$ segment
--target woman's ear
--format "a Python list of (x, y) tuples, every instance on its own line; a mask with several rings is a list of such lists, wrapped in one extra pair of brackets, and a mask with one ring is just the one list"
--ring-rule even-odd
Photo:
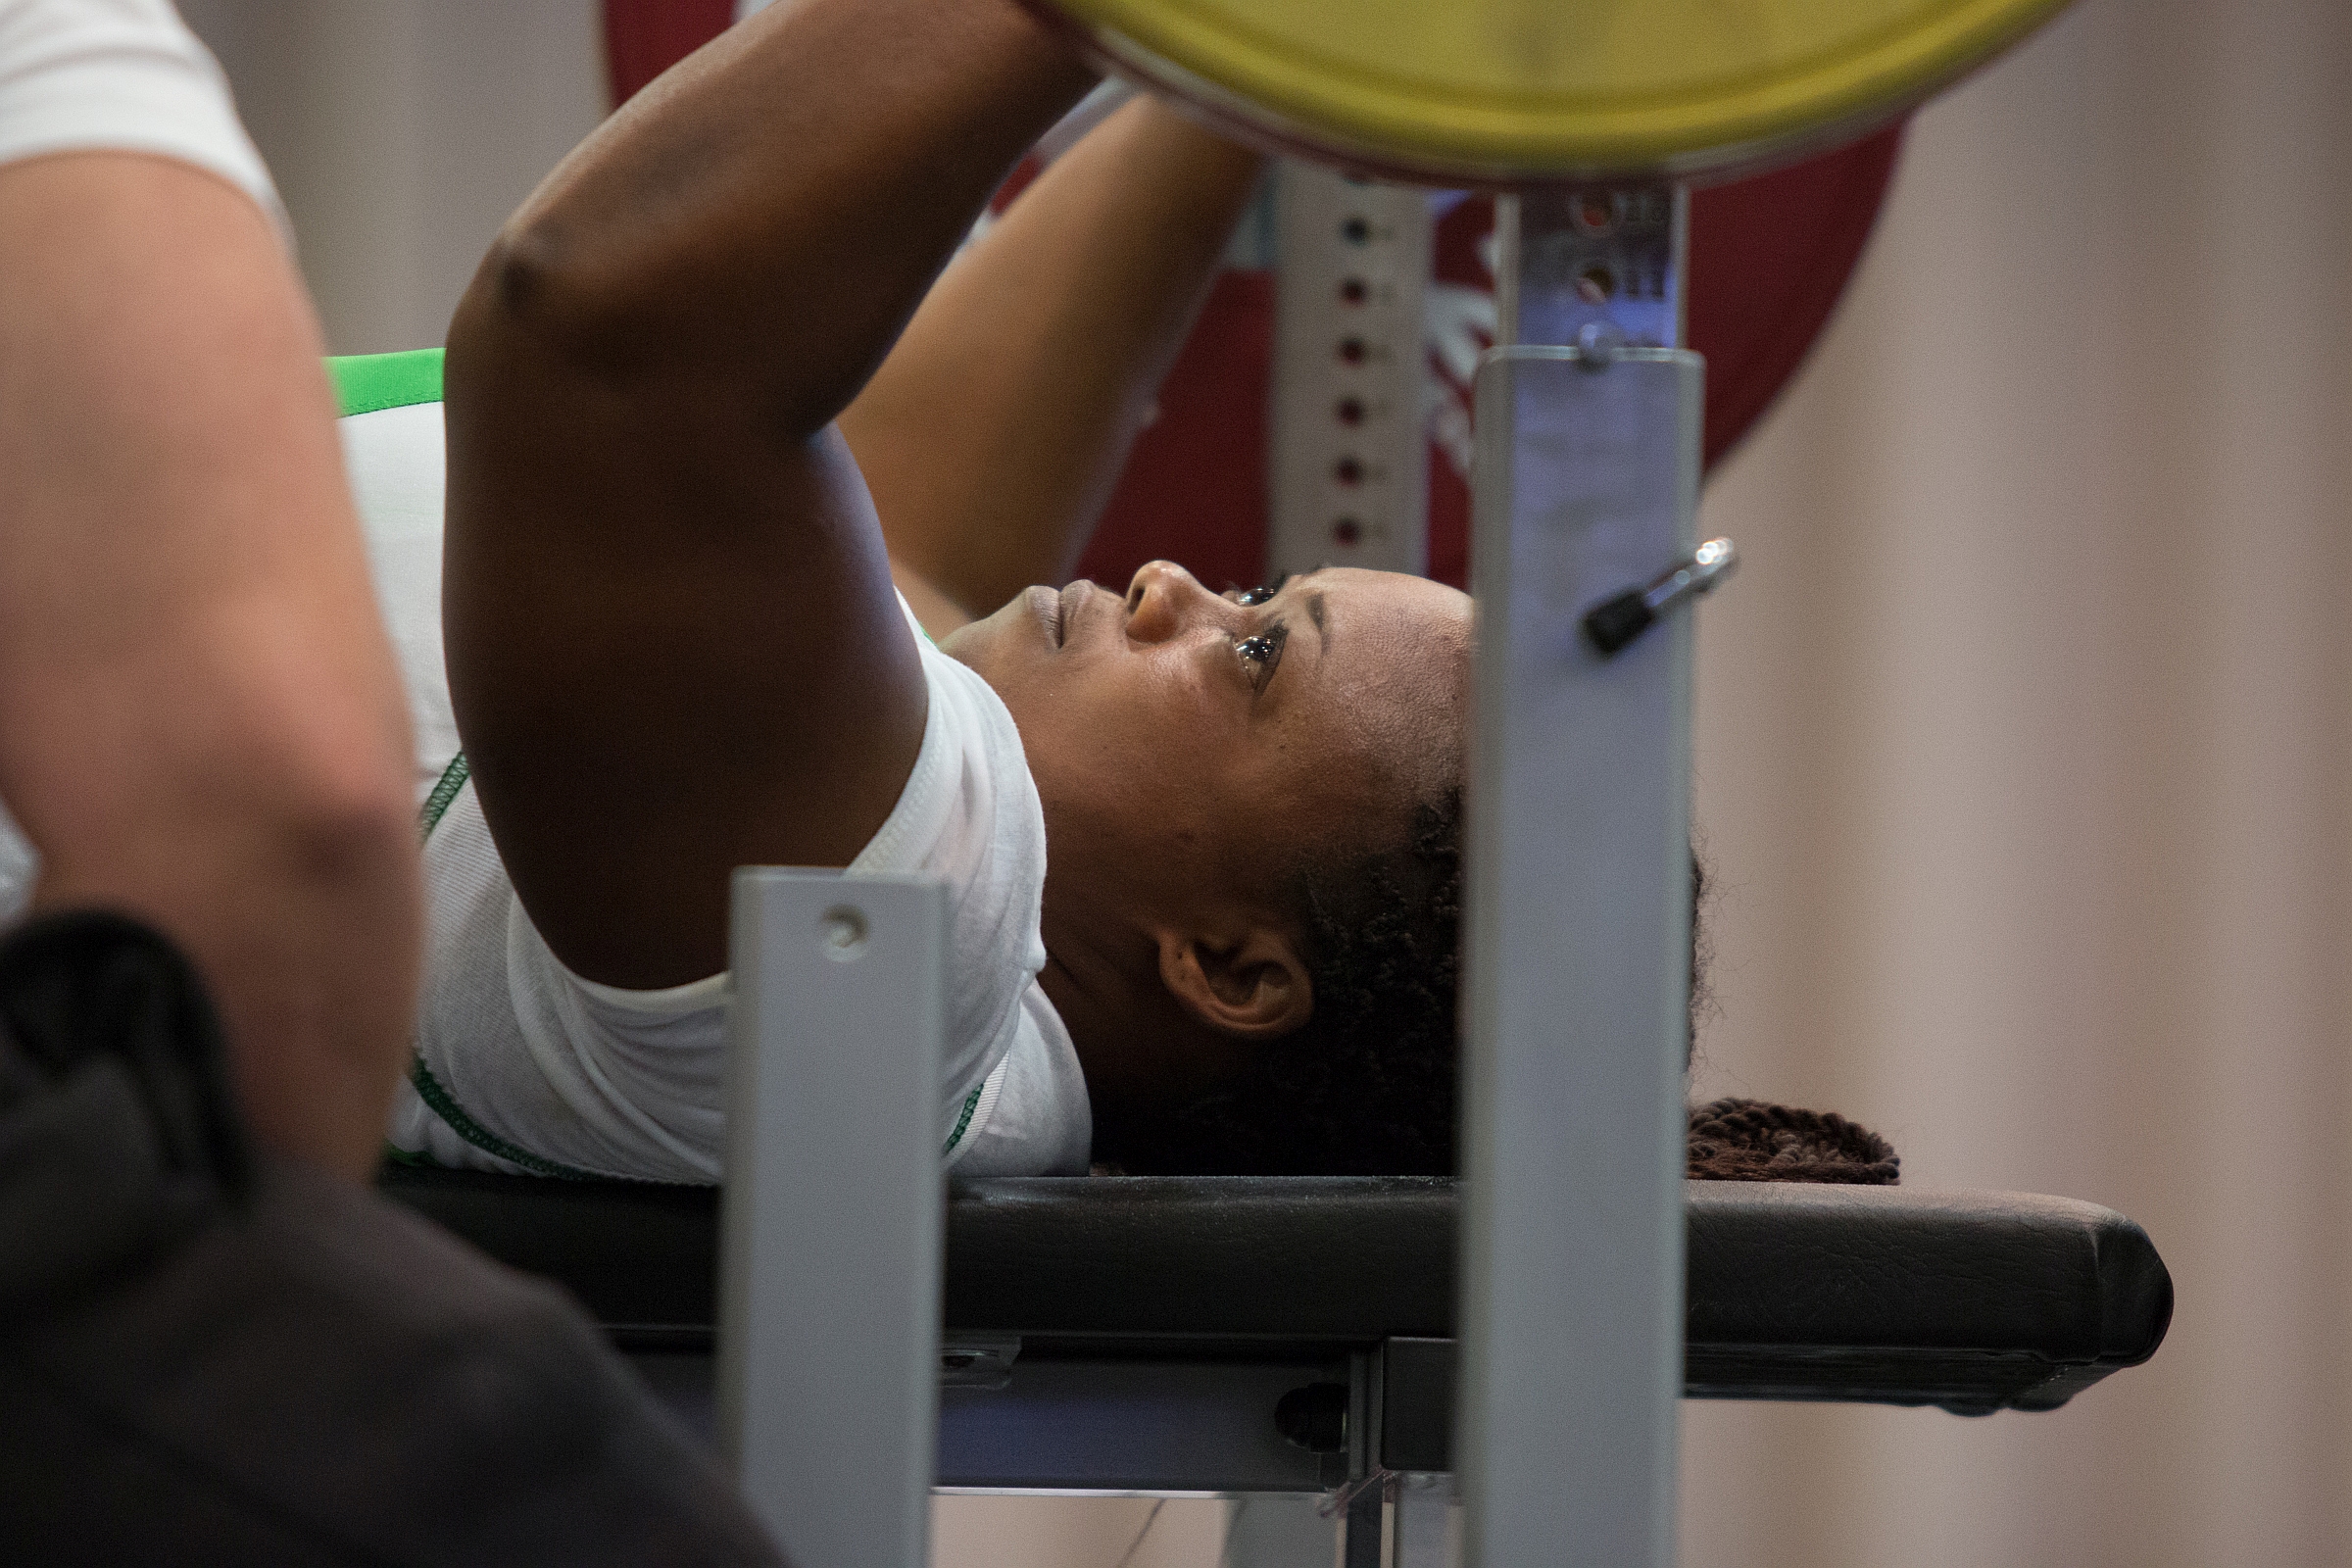
[(1244, 1039), (1272, 1039), (1295, 1031), (1308, 1021), (1313, 1009), (1312, 986), (1305, 965), (1289, 937), (1263, 927), (1250, 929), (1238, 943), (1222, 945), (1192, 934), (1163, 930), (1157, 937), (1160, 978), (1168, 991), (1192, 1017), (1215, 1030)]

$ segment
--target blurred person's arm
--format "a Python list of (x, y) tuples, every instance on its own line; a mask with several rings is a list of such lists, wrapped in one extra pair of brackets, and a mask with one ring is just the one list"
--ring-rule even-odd
[(1047, 170), (935, 284), (882, 367), (838, 420), (870, 488), (903, 591), (934, 635), (1002, 605), (1026, 585), (1066, 581), (1214, 277), (1229, 232), (1253, 194), (1263, 159), (1147, 97), (1121, 108)]
[(151, 920), (192, 955), (219, 1000), (244, 1102), (266, 1142), (354, 1175), (372, 1168), (403, 1052), (416, 973), (419, 904), (406, 714), (344, 478), (317, 324), (271, 221), (251, 196), (189, 164), (134, 152), (64, 152), (0, 166), (0, 793), (42, 857), (35, 904), (108, 906)]

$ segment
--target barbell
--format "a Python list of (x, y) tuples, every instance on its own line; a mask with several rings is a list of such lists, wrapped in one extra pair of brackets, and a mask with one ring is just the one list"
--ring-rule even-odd
[(1563, 179), (1688, 178), (1744, 172), (1847, 141), (1900, 115), (2034, 30), (2066, 0), (1031, 0), (1069, 26), (1113, 70), (1179, 98), (1254, 138), (1365, 174), (1426, 183), (1503, 186)]

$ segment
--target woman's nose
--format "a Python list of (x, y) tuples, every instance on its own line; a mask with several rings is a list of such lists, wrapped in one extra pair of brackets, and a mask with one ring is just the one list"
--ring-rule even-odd
[(1200, 603), (1219, 603), (1182, 566), (1163, 560), (1146, 563), (1134, 574), (1126, 596), (1128, 636), (1135, 641), (1153, 642), (1165, 640), (1181, 631), (1195, 615)]

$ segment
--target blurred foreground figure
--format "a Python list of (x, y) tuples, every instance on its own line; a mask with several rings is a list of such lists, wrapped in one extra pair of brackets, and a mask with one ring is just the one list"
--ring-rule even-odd
[(42, 917), (0, 944), (0, 1560), (12, 1563), (730, 1564), (777, 1560), (713, 1469), (659, 1413), (578, 1309), (554, 1288), (494, 1265), (415, 1214), (307, 1164), (249, 1148), (223, 1083), (216, 1025), (200, 985), (167, 942), (121, 916), (81, 913)]
[(1, 920), (81, 905), (124, 913), (42, 912), (0, 942), (0, 1554), (7, 1563), (738, 1563), (775, 1560), (756, 1526), (561, 1294), (501, 1268), (356, 1184), (374, 1167), (416, 985), (419, 905), (407, 724), (341, 467), (317, 328), (282, 245), (276, 202), (213, 64), (164, 0), (0, 0), (0, 792), (38, 858), (0, 867)]
[(373, 1168), (416, 982), (418, 905), (405, 709), (344, 478), (318, 329), (283, 244), (275, 197), (210, 59), (163, 0), (0, 0), (0, 797), (39, 853), (37, 867), (0, 867), (0, 885), (38, 907), (103, 905), (147, 918), (187, 951), (220, 1001), (238, 1091), (264, 1142), (357, 1177)]

